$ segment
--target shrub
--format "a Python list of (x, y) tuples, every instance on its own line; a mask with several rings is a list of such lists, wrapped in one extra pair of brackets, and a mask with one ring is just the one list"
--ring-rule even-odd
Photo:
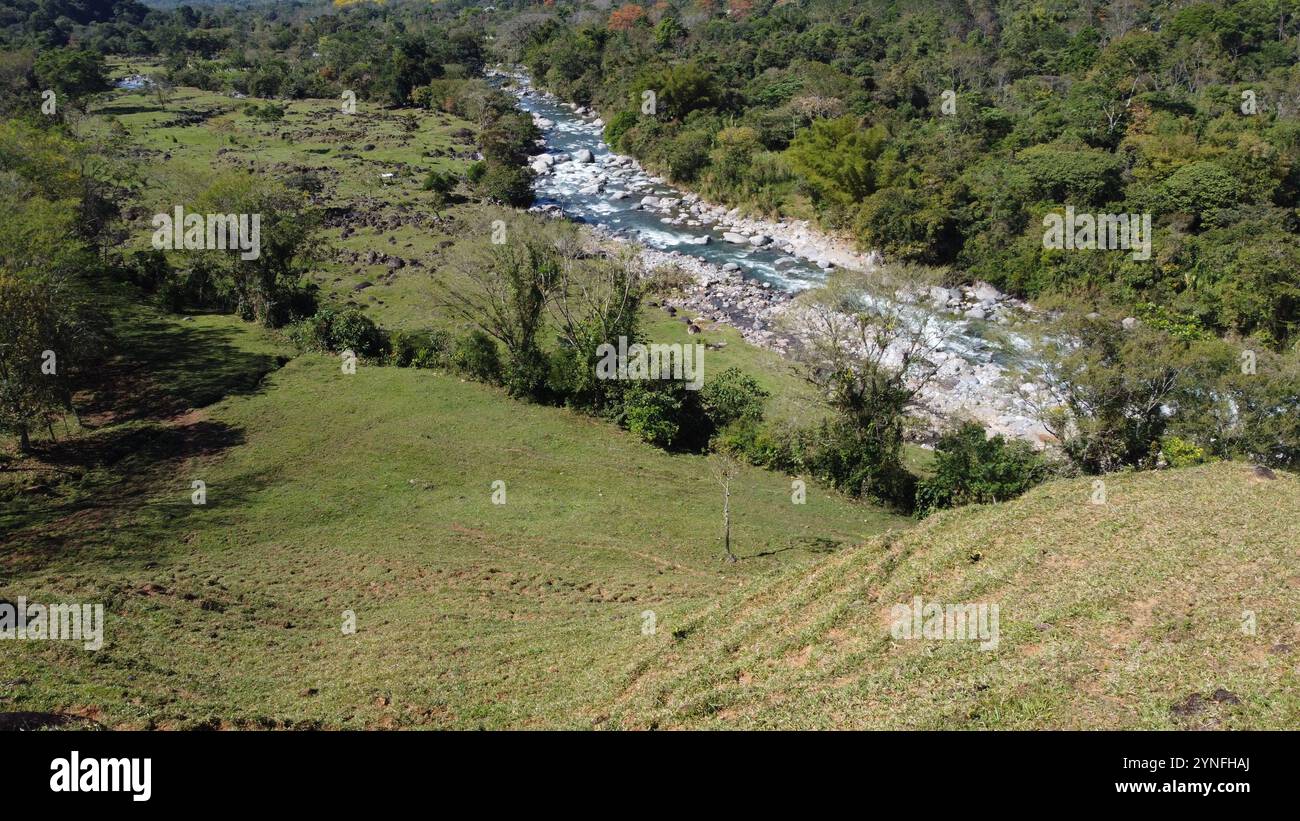
[(206, 306), (210, 303), (219, 301), (212, 295), (216, 289), (212, 273), (203, 264), (196, 264), (172, 271), (157, 289), (157, 297), (161, 306), (167, 311), (178, 313), (191, 306)]
[(251, 103), (245, 106), (244, 113), (249, 116), (264, 122), (274, 122), (283, 119), (287, 108), (268, 102), (261, 106)]
[(392, 364), (401, 367), (432, 368), (445, 367), (450, 363), (452, 346), (451, 340), (448, 334), (442, 331), (416, 332), (396, 331), (391, 335), (389, 345), (389, 359)]
[(960, 241), (954, 221), (942, 200), (919, 190), (895, 187), (878, 191), (865, 200), (856, 217), (855, 228), (865, 243), (892, 258), (929, 263), (938, 263), (950, 258), (957, 250)]
[(1176, 468), (1192, 466), (1209, 462), (1210, 458), (1205, 449), (1193, 443), (1175, 436), (1167, 436), (1161, 442), (1161, 454), (1170, 467)]
[(551, 361), (545, 353), (535, 346), (529, 346), (515, 352), (508, 352), (503, 370), (504, 382), (511, 396), (546, 403), (552, 401), (551, 382), (552, 382)]
[(770, 469), (797, 473), (805, 469), (800, 431), (785, 424), (765, 424), (761, 420), (750, 417), (741, 417), (729, 423), (718, 432), (712, 443), (716, 450), (741, 456), (753, 465)]
[(677, 265), (660, 265), (648, 273), (643, 280), (645, 292), (652, 295), (667, 296), (680, 294), (686, 291), (695, 284), (696, 280), (692, 275)]
[(518, 166), (495, 163), (487, 163), (477, 182), (482, 197), (487, 200), (514, 207), (525, 207), (531, 204), (533, 200), (532, 182), (533, 176), (532, 170), (525, 166)]
[(164, 252), (159, 249), (136, 250), (124, 262), (123, 271), (128, 279), (147, 293), (154, 293), (167, 284), (173, 275), (171, 266)]
[(737, 420), (761, 421), (765, 400), (771, 395), (761, 388), (754, 378), (733, 367), (726, 370), (705, 384), (700, 392), (700, 402), (713, 428), (719, 431)]
[(650, 444), (667, 449), (680, 435), (680, 417), (682, 409), (682, 397), (679, 393), (657, 385), (648, 385), (643, 382), (635, 382), (624, 394), (624, 417), (628, 430)]
[(457, 341), (452, 357), (452, 363), (459, 371), (476, 380), (493, 384), (500, 384), (502, 368), (497, 343), (487, 334), (479, 330), (474, 330)]
[(935, 446), (935, 475), (919, 482), (916, 492), (916, 510), (918, 515), (925, 516), (939, 509), (969, 504), (981, 504), (1005, 501), (1018, 496), (1044, 479), (1047, 473), (1046, 464), (1027, 442), (1005, 440), (1002, 436), (986, 437), (983, 427), (974, 423), (968, 423), (944, 435)]
[(294, 325), (290, 331), (290, 336), (298, 346), (305, 349), (332, 352), (352, 351), (359, 356), (376, 357), (383, 354), (387, 346), (384, 332), (357, 307), (349, 306), (341, 309), (326, 308), (319, 311), (313, 316)]
[(289, 174), (286, 178), (286, 185), (290, 188), (310, 195), (321, 193), (324, 189), (324, 182), (316, 172), (301, 170)]
[(665, 449), (693, 451), (702, 450), (708, 440), (708, 421), (699, 402), (698, 392), (688, 390), (679, 382), (637, 381), (631, 383), (623, 395), (624, 422), (630, 431), (649, 443)]
[(817, 427), (800, 435), (801, 462), (815, 475), (842, 491), (858, 497), (871, 497), (905, 511), (912, 510), (916, 494), (916, 478), (903, 466), (896, 450), (866, 429), (848, 420), (826, 420)]
[(612, 117), (605, 127), (604, 136), (606, 143), (618, 151), (621, 138), (628, 130), (636, 125), (638, 121), (638, 115), (631, 111), (622, 111)]
[(694, 180), (696, 176), (709, 162), (709, 155), (712, 145), (712, 135), (703, 131), (690, 130), (679, 133), (664, 149), (664, 161), (670, 176), (674, 181), (687, 182)]
[(445, 195), (453, 191), (458, 181), (456, 175), (448, 171), (440, 171), (435, 169), (430, 171), (425, 178), (422, 185), (423, 190)]

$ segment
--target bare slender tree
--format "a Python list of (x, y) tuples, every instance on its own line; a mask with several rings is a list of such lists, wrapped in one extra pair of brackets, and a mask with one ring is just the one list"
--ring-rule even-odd
[(737, 559), (731, 548), (731, 519), (730, 506), (731, 486), (732, 482), (739, 473), (739, 464), (733, 455), (720, 452), (709, 455), (708, 461), (711, 472), (723, 491), (723, 533), (724, 561), (734, 563)]

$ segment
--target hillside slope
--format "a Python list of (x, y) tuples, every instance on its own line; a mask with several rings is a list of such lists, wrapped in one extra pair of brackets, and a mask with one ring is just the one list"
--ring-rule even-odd
[[(911, 531), (887, 535), (809, 568), (784, 572), (715, 606), (641, 669), (607, 711), (604, 726), (842, 728), (1283, 728), (1300, 724), (1297, 626), (1300, 598), (1300, 479), (1286, 474), (1264, 481), (1242, 464), (1222, 463), (1195, 469), (1108, 477), (1106, 505), (1093, 505), (1090, 480), (1052, 482), (1009, 504), (946, 512)], [(997, 648), (982, 652), (974, 641), (891, 639), (891, 607), (920, 595), (926, 602), (999, 604), (1000, 628)], [(1254, 636), (1242, 628), (1253, 610)]]
[[(806, 505), (791, 504), (789, 476), (747, 468), (732, 486), (733, 545), (741, 561), (724, 565), (719, 535), (721, 492), (702, 456), (665, 454), (602, 420), (510, 400), (497, 390), (430, 371), (365, 365), (345, 376), (335, 358), (305, 354), (275, 368), (277, 350), (264, 331), (230, 317), (149, 317), (123, 350), (151, 360), (124, 362), (121, 372), (154, 384), (144, 417), (126, 413), (126, 397), (115, 394), (115, 413), (86, 414), (92, 430), (40, 446), (50, 463), (73, 473), (65, 481), (24, 491), (32, 480), (17, 472), (0, 489), (0, 601), (103, 603), (106, 617), (103, 649), (91, 652), (66, 642), (0, 642), (0, 710), (83, 716), (110, 727), (586, 727), (591, 705), (610, 699), (633, 666), (692, 614), (746, 582), (789, 564), (811, 565), (825, 552), (911, 521), (810, 485)], [(192, 481), (206, 485), (206, 505), (192, 505)], [(494, 504), (495, 481), (504, 482), (504, 504)], [(355, 633), (344, 632), (347, 611), (356, 615)], [(646, 611), (653, 611), (657, 633), (648, 633)], [(105, 381), (126, 392), (125, 376)]]

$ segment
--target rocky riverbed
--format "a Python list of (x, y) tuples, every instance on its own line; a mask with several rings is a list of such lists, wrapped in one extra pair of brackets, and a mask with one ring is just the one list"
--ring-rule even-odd
[[(737, 328), (747, 341), (789, 356), (800, 343), (797, 323), (789, 319), (800, 310), (797, 293), (821, 284), (836, 267), (870, 272), (882, 264), (878, 254), (857, 252), (849, 242), (826, 235), (804, 221), (755, 219), (674, 188), (642, 167), (634, 158), (614, 154), (602, 140), (603, 124), (596, 112), (564, 102), (532, 87), (525, 75), (499, 75), (545, 135), (531, 164), (536, 174), (537, 212), (572, 218), (591, 226), (605, 241), (635, 243), (648, 270), (671, 265), (688, 275), (690, 284), (664, 303), (693, 328), (719, 323)], [(896, 286), (894, 298), (931, 317), (936, 336), (933, 358), (939, 370), (920, 395), (931, 434), (958, 419), (974, 419), (992, 431), (1042, 444), (1052, 439), (1035, 417), (1031, 402), (1037, 388), (1016, 381), (1014, 373), (1029, 353), (1044, 317), (1032, 307), (1006, 296), (984, 282), (950, 288)]]

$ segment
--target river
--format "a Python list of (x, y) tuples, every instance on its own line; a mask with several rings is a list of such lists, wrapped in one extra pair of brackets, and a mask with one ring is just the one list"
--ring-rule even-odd
[[(756, 226), (733, 212), (711, 206), (649, 174), (630, 158), (615, 154), (603, 139), (603, 122), (591, 116), (581, 117), (569, 106), (551, 96), (531, 91), (524, 76), (513, 75), (520, 109), (533, 115), (542, 132), (549, 158), (557, 160), (539, 173), (535, 187), (538, 207), (556, 206), (569, 218), (602, 228), (609, 234), (659, 250), (679, 252), (716, 265), (736, 264), (746, 277), (764, 281), (785, 291), (798, 291), (825, 281), (827, 267), (799, 255), (802, 250), (781, 234), (788, 233), (786, 223)], [(727, 241), (723, 236), (732, 227), (740, 230), (732, 233), (744, 243)], [(570, 161), (584, 152), (590, 153), (591, 162)], [(750, 241), (753, 236), (772, 238), (758, 246)]]

